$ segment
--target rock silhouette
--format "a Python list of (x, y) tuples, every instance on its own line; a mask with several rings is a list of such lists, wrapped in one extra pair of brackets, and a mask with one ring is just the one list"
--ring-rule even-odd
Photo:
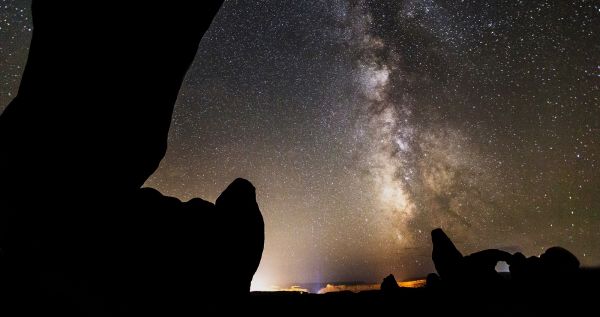
[(439, 276), (435, 275), (428, 276), (428, 285), (431, 280), (431, 286), (442, 284), (466, 287), (499, 287), (503, 280), (495, 268), (498, 262), (503, 261), (509, 264), (511, 280), (521, 287), (535, 288), (546, 287), (552, 284), (552, 289), (565, 286), (569, 284), (574, 285), (579, 282), (580, 275), (579, 261), (572, 253), (562, 247), (552, 247), (548, 249), (539, 257), (534, 256), (527, 258), (519, 252), (512, 254), (501, 250), (491, 249), (480, 251), (463, 257), (443, 230), (438, 228), (431, 232), (433, 247), (432, 258)]
[(430, 273), (427, 275), (426, 282), (426, 287), (432, 288), (439, 287), (440, 283), (440, 278), (438, 274), (434, 273)]
[(463, 258), (464, 268), (468, 273), (467, 277), (472, 283), (477, 284), (484, 285), (488, 287), (495, 286), (503, 280), (502, 278), (495, 268), (498, 263), (502, 261), (510, 263), (511, 255), (510, 253), (500, 250), (494, 249), (489, 249), (473, 253)]
[(549, 270), (563, 274), (572, 274), (576, 273), (579, 269), (580, 263), (578, 259), (569, 251), (564, 248), (555, 246), (548, 249), (540, 256), (540, 260), (546, 265)]
[(432, 257), (436, 270), (442, 279), (449, 280), (458, 279), (462, 278), (462, 273), (461, 266), (463, 258), (462, 253), (458, 250), (450, 239), (441, 228), (432, 230), (431, 234), (433, 246)]
[[(463, 256), (442, 229), (438, 228), (433, 230), (431, 234), (433, 247), (432, 258), (436, 269), (442, 282), (458, 285), (480, 286), (493, 287), (503, 280), (495, 269), (498, 262), (503, 261), (510, 263), (512, 256), (510, 253), (495, 249), (490, 249), (481, 251), (465, 256)], [(431, 277), (432, 281), (435, 279)]]
[(29, 56), (18, 94), (2, 115), (0, 129), (3, 158), (14, 166), (24, 167), (18, 180), (23, 187), (42, 176), (63, 178), (81, 192), (106, 191), (109, 183), (113, 192), (139, 189), (154, 171), (165, 154), (169, 127), (175, 101), (186, 72), (195, 56), (200, 41), (223, 1), (213, 0), (189, 3), (182, 1), (170, 5), (145, 3), (141, 5), (112, 0), (80, 3), (75, 6), (67, 2), (56, 3), (34, 0), (32, 6), (34, 29)]
[(393, 292), (399, 290), (400, 288), (393, 274), (391, 274), (384, 278), (380, 288), (382, 292)]
[(539, 257), (534, 256), (527, 258), (521, 253), (515, 253), (512, 257), (510, 262), (510, 270), (512, 277), (515, 282), (528, 287), (548, 286), (549, 283), (555, 286), (564, 286), (573, 282), (579, 278), (580, 268), (580, 264), (577, 258), (569, 251), (561, 247), (552, 247), (548, 249)]
[(109, 1), (59, 2), (32, 0), (34, 30), (27, 62), (18, 94), (0, 117), (0, 198), (1, 298), (19, 309), (23, 315), (48, 315), (56, 311), (63, 315), (182, 315), (204, 310), (218, 292), (221, 276), (232, 276), (227, 282), (228, 296), (244, 296), (260, 260), (264, 241), (264, 227), (252, 184), (239, 178), (226, 189), (215, 205), (199, 198), (184, 202), (149, 188), (141, 188), (165, 155), (172, 112), (182, 81), (196, 53), (199, 44), (224, 0), (180, 1), (165, 3)]
[[(550, 247), (542, 255), (527, 257), (519, 252), (513, 254), (500, 250), (492, 249), (476, 252), (467, 256), (463, 256), (443, 230), (438, 228), (431, 232), (433, 247), (432, 257), (438, 274), (432, 273), (427, 276), (427, 288), (434, 300), (428, 299), (423, 301), (438, 301), (438, 309), (433, 307), (434, 315), (446, 314), (451, 315), (457, 314), (479, 316), (483, 315), (502, 316), (549, 316), (561, 314), (570, 315), (583, 315), (593, 307), (595, 302), (593, 298), (597, 292), (600, 271), (596, 268), (580, 268), (580, 262), (572, 253), (561, 247)], [(510, 273), (499, 274), (494, 270), (498, 261), (505, 261), (509, 266)]]
[(224, 284), (228, 286), (226, 291), (233, 292), (247, 293), (250, 289), (250, 282), (259, 265), (263, 251), (264, 241), (264, 224), (262, 216), (256, 201), (255, 190), (254, 186), (248, 181), (244, 179), (236, 179), (218, 198), (215, 205), (217, 214), (235, 220), (229, 223), (227, 230), (237, 233), (227, 239), (227, 246), (222, 249), (227, 252), (221, 256), (228, 271), (228, 275), (222, 278), (226, 279)]

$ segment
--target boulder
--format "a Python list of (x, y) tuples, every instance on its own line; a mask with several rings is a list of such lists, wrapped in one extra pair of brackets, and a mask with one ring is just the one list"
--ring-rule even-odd
[(399, 290), (400, 288), (393, 274), (391, 274), (384, 278), (384, 279), (382, 283), (381, 284), (381, 288), (380, 288), (382, 292), (393, 292)]

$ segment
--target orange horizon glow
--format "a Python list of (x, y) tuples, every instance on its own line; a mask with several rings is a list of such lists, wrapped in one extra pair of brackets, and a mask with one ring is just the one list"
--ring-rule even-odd
[[(337, 292), (348, 291), (356, 293), (364, 291), (369, 291), (380, 290), (381, 284), (357, 284), (353, 285), (337, 284), (326, 284), (326, 287), (322, 288), (318, 291), (318, 294), (332, 293)], [(257, 287), (253, 287), (251, 291), (278, 292), (287, 292), (310, 293), (308, 289), (298, 285), (294, 285), (287, 287), (282, 287), (274, 285), (266, 287), (261, 287), (257, 285)], [(420, 288), (426, 285), (426, 279), (418, 279), (416, 280), (412, 280), (397, 282), (398, 286), (402, 288)]]

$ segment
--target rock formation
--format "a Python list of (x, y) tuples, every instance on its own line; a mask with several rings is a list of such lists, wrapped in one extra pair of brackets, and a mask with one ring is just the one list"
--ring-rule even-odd
[(0, 292), (3, 299), (25, 309), (24, 315), (41, 315), (34, 310), (38, 307), (47, 315), (54, 311), (64, 315), (141, 314), (187, 315), (204, 307), (197, 300), (211, 301), (206, 298), (223, 276), (235, 276), (227, 284), (234, 295), (246, 294), (261, 257), (264, 229), (253, 186), (246, 180), (236, 180), (223, 194), (216, 205), (200, 199), (183, 202), (142, 186), (158, 166), (165, 153), (172, 112), (182, 81), (195, 55), (200, 41), (224, 0), (180, 1), (161, 3), (111, 0), (74, 2), (33, 0), (32, 9), (34, 30), (29, 55), (18, 94), (0, 117), (0, 246), (2, 250)]
[(569, 251), (561, 247), (552, 247), (548, 249), (539, 257), (534, 256), (527, 258), (521, 253), (516, 253), (512, 256), (509, 269), (513, 280), (523, 286), (533, 287), (544, 286), (548, 286), (548, 284), (559, 285), (572, 283), (579, 277), (580, 269), (580, 264), (577, 258)]
[(445, 285), (464, 287), (484, 287), (491, 288), (499, 286), (504, 281), (495, 269), (498, 262), (503, 261), (509, 265), (511, 280), (519, 287), (549, 290), (582, 282), (578, 259), (569, 251), (560, 247), (553, 247), (548, 249), (539, 257), (534, 256), (527, 258), (519, 252), (512, 254), (498, 249), (490, 249), (477, 252), (464, 257), (444, 232), (439, 228), (431, 231), (433, 247), (432, 258), (439, 276), (433, 274), (428, 277), (428, 286)]
[(431, 232), (433, 247), (432, 258), (436, 269), (442, 282), (458, 285), (478, 285), (495, 286), (501, 279), (500, 275), (496, 272), (495, 267), (499, 261), (504, 261), (509, 262), (511, 258), (511, 254), (501, 250), (491, 249), (480, 251), (467, 256), (463, 256), (443, 230), (438, 228)]
[(220, 223), (227, 224), (227, 231), (236, 233), (225, 238), (226, 244), (223, 255), (224, 263), (228, 273), (225, 281), (227, 285), (234, 286), (226, 290), (230, 292), (248, 292), (250, 288), (250, 282), (260, 263), (264, 245), (264, 224), (262, 216), (256, 201), (255, 188), (249, 181), (242, 179), (236, 179), (218, 198), (216, 202), (216, 214), (225, 217)]
[(439, 275), (443, 279), (450, 280), (456, 278), (460, 279), (462, 275), (460, 271), (460, 267), (462, 263), (463, 256), (443, 230), (439, 228), (433, 230), (431, 233), (433, 247), (432, 258), (436, 269)]
[(393, 292), (399, 290), (400, 288), (393, 274), (391, 274), (384, 278), (380, 288), (382, 292)]

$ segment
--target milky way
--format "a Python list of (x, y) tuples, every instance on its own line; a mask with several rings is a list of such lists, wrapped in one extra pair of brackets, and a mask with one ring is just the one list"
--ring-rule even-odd
[[(266, 250), (253, 286), (256, 290), (295, 282), (378, 281), (391, 272), (401, 279), (422, 276), (431, 271), (429, 231), (442, 226), (465, 252), (496, 247), (535, 256), (551, 245), (561, 245), (573, 251), (585, 265), (600, 265), (600, 143), (600, 6), (597, 1), (498, 1), (383, 0), (269, 1), (227, 1), (201, 44), (195, 62), (189, 72), (176, 105), (167, 156), (147, 185), (182, 199), (201, 197), (212, 200), (236, 177), (246, 177), (255, 184), (266, 224)], [(0, 108), (15, 97), (31, 34), (30, 3), (24, 0), (1, 0), (0, 5)]]
[[(395, 243), (401, 246), (426, 245), (430, 228), (442, 227), (461, 235), (469, 234), (471, 240), (484, 233), (487, 222), (502, 221), (495, 216), (507, 217), (501, 210), (496, 210), (494, 190), (498, 188), (499, 180), (488, 172), (491, 168), (483, 155), (470, 143), (466, 133), (446, 122), (426, 121), (426, 117), (420, 120), (417, 115), (434, 116), (444, 116), (444, 110), (431, 101), (419, 102), (424, 91), (412, 88), (429, 79), (427, 67), (412, 69), (405, 64), (404, 54), (431, 54), (430, 48), (416, 49), (412, 52), (402, 52), (401, 42), (385, 40), (372, 30), (373, 16), (365, 2), (356, 2), (351, 6), (340, 6), (342, 20), (352, 35), (351, 48), (355, 49), (356, 78), (362, 97), (354, 106), (358, 114), (357, 125), (357, 139), (361, 145), (362, 162), (370, 176), (378, 203), (373, 210), (381, 214), (385, 225), (382, 232), (389, 235), (390, 229), (396, 238)], [(420, 34), (435, 36), (441, 27), (449, 34), (460, 34), (449, 25), (438, 25), (439, 21), (450, 24), (443, 11), (432, 2), (413, 2), (405, 3), (399, 10), (398, 25), (410, 25), (417, 15), (424, 12), (432, 14), (434, 23), (427, 21), (419, 23)], [(442, 38), (436, 45), (443, 45), (447, 38)]]

